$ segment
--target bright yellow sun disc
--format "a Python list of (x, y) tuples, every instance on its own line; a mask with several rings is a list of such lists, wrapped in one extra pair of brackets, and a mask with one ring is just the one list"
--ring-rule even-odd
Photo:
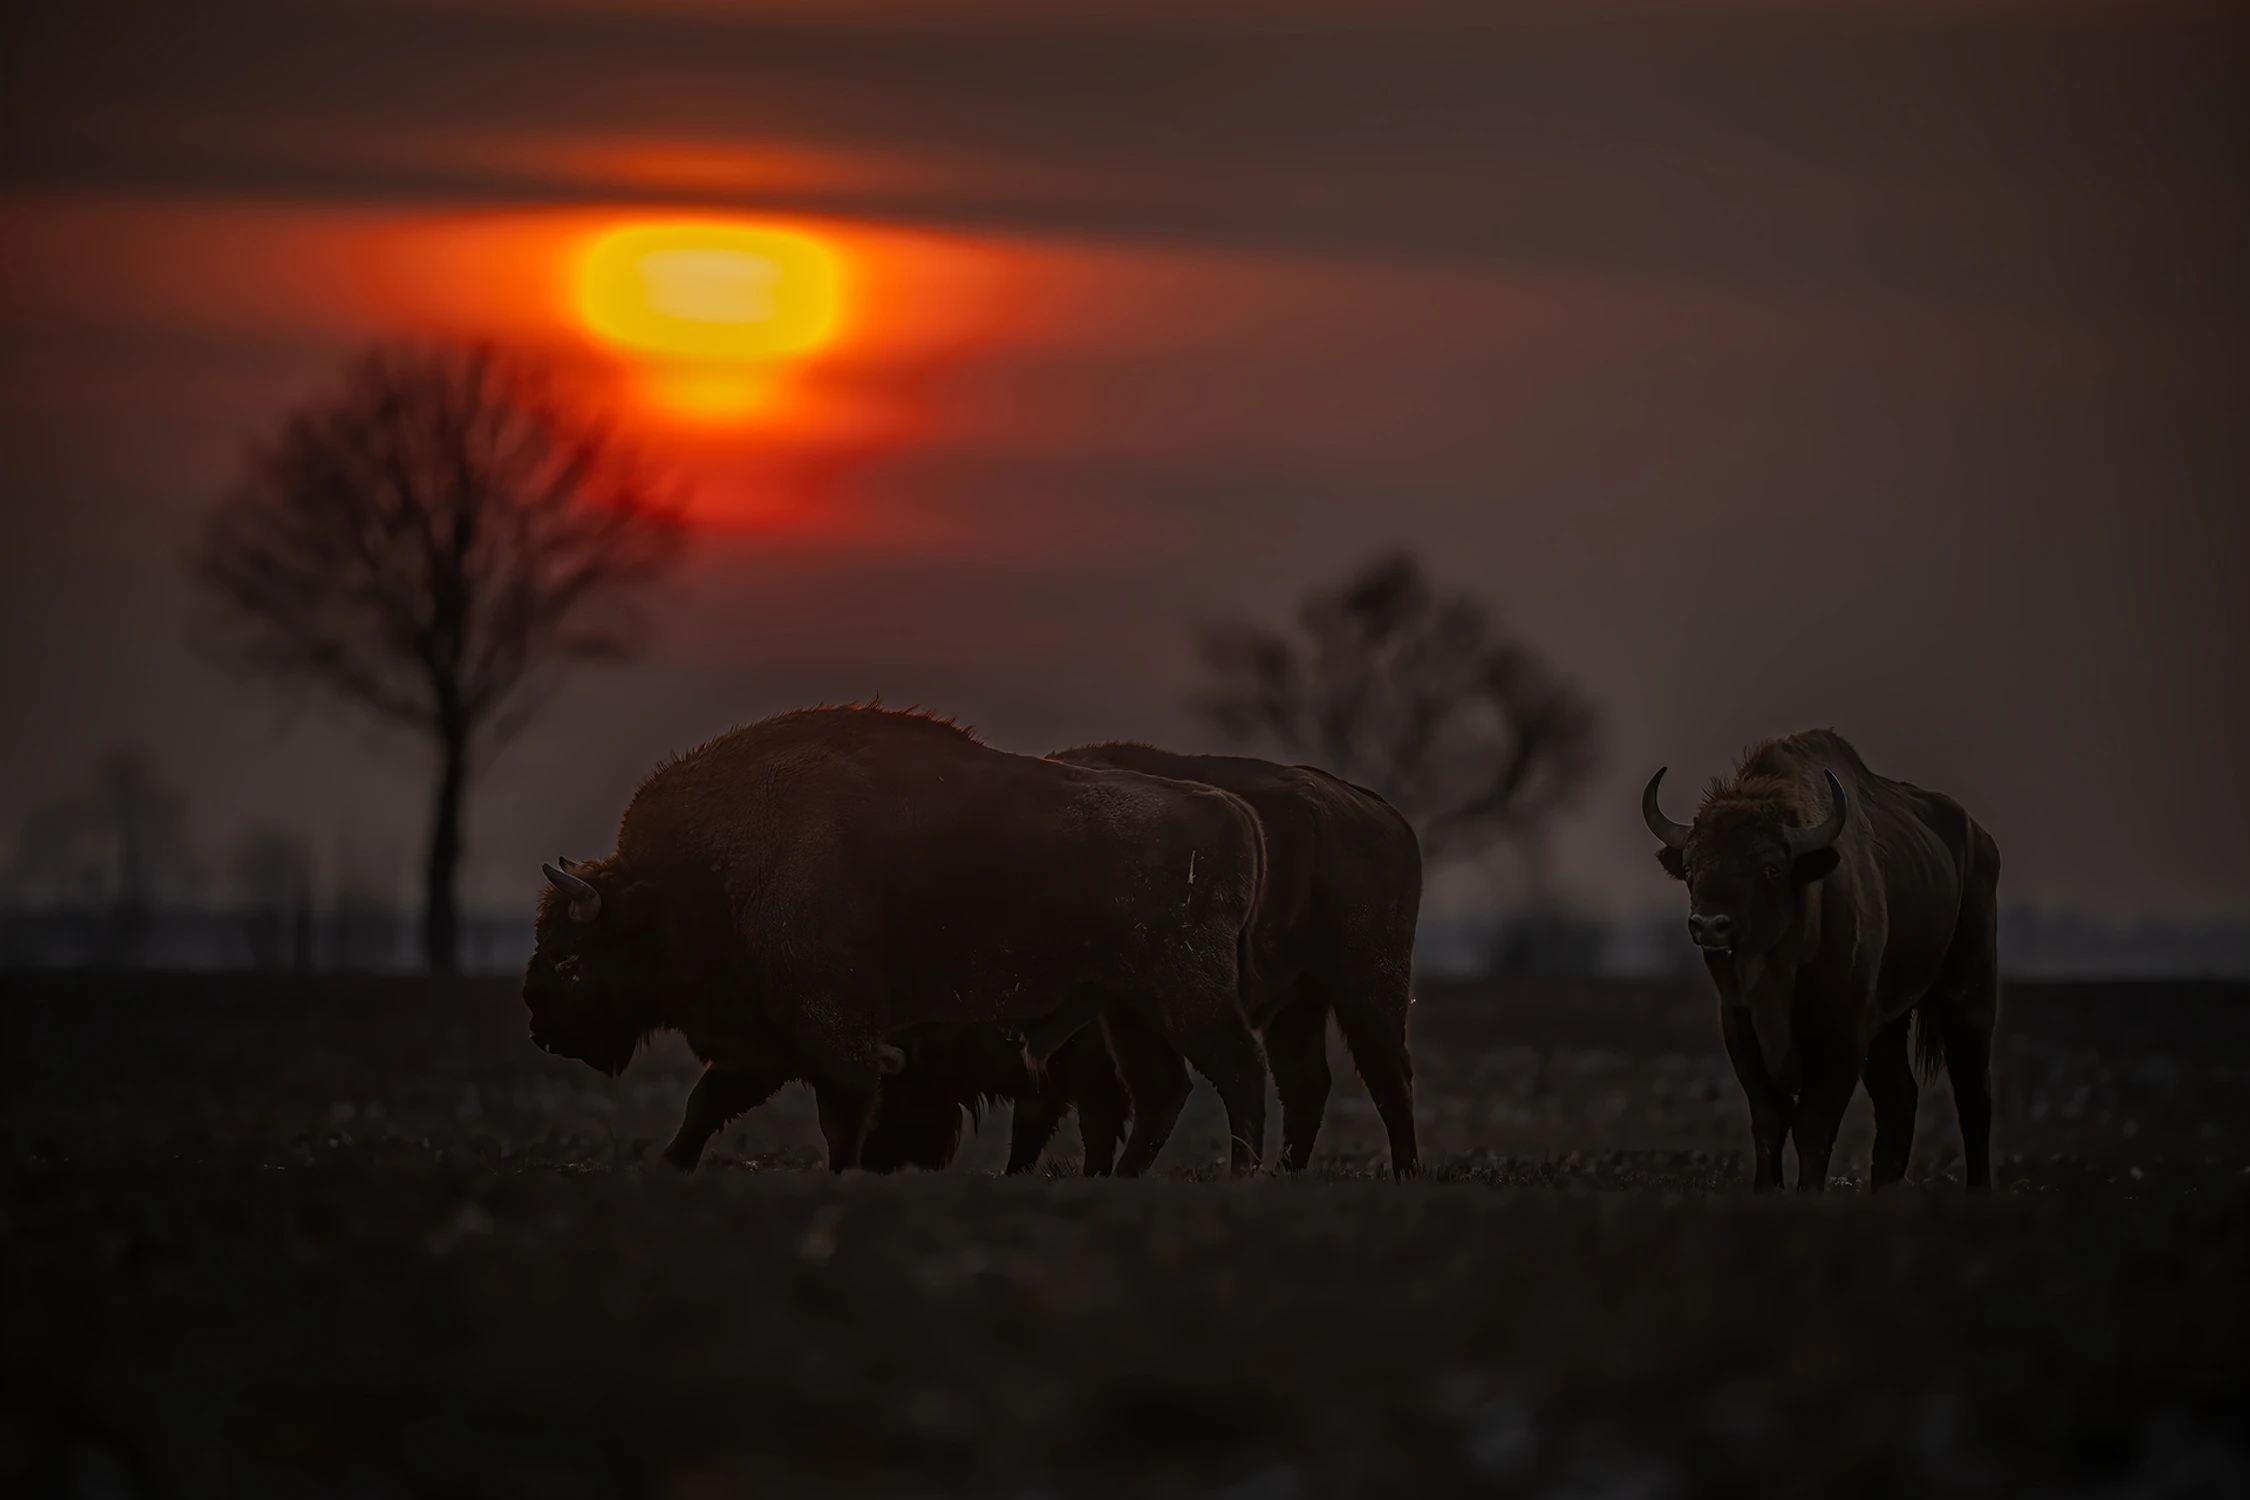
[(842, 278), (837, 256), (816, 237), (796, 231), (724, 221), (669, 221), (621, 226), (595, 237), (585, 248), (578, 267), (577, 302), (588, 329), (604, 341), (637, 351), (707, 360), (764, 360), (814, 351), (832, 339), (841, 316)]

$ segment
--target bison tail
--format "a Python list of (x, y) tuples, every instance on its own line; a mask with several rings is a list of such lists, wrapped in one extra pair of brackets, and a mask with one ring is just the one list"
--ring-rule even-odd
[(1913, 1034), (1917, 1071), (1922, 1082), (1926, 1084), (1934, 1080), (1947, 1067), (1943, 1028), (1929, 1005), (1917, 1006), (1914, 1013)]

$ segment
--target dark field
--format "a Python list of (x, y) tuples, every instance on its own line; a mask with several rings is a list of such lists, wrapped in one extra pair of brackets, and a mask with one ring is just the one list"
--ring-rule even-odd
[[(16, 976), (0, 1004), (8, 1090), (1, 1489), (92, 1495), (1005, 1495), (1397, 1495), (2242, 1495), (2250, 1486), (2244, 1431), (2250, 1214), (2250, 990), (2213, 986), (2013, 987), (1998, 1046), (1997, 1193), (1964, 1196), (1947, 1087), (1926, 1087), (1912, 1185), (1884, 1196), (1750, 1197), (1744, 1109), (1699, 990), (1559, 983), (1522, 991), (1427, 987), (1414, 1033), (1428, 1175), (1404, 1187), (1378, 1179), (1379, 1126), (1343, 1066), (1318, 1162), (1302, 1179), (1220, 1180), (1221, 1119), (1204, 1086), (1150, 1181), (998, 1180), (1006, 1120), (991, 1118), (949, 1175), (828, 1176), (807, 1096), (796, 1088), (722, 1137), (691, 1180), (652, 1166), (692, 1076), (684, 1051), (660, 1046), (615, 1083), (531, 1048), (511, 983)], [(1844, 1170), (1863, 1178), (1872, 1129), (1861, 1097), (1839, 1150)]]

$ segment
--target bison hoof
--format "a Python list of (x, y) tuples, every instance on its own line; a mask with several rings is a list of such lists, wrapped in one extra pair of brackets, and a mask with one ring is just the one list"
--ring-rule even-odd
[(684, 1174), (695, 1172), (701, 1155), (700, 1148), (690, 1148), (675, 1144), (666, 1148), (661, 1154), (660, 1159), (663, 1164)]

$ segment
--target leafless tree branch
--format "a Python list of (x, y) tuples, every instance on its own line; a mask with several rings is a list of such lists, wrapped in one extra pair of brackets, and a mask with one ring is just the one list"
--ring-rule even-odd
[(522, 726), (550, 683), (572, 664), (630, 655), (643, 641), (645, 588), (677, 560), (684, 535), (679, 495), (536, 367), (489, 345), (406, 345), (374, 349), (352, 364), (338, 392), (295, 413), (253, 454), (244, 480), (211, 512), (189, 562), (213, 609), (221, 651), (252, 670), (331, 692), (434, 743), (441, 767), (429, 873), (428, 941), (433, 966), (449, 967), (455, 924), (450, 891), (459, 844), (459, 800), (472, 766)]
[(1209, 680), (1192, 705), (1230, 739), (1312, 761), (1385, 794), (1414, 823), (1433, 862), (1466, 857), (1499, 843), (1532, 838), (1587, 782), (1598, 761), (1598, 717), (1592, 705), (1522, 643), (1506, 637), (1477, 599), (1438, 593), (1417, 560), (1403, 552), (1373, 559), (1339, 586), (1307, 596), (1294, 634), (1237, 621), (1201, 628), (1196, 642)]

